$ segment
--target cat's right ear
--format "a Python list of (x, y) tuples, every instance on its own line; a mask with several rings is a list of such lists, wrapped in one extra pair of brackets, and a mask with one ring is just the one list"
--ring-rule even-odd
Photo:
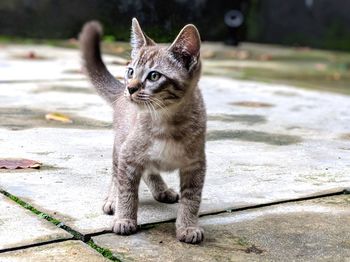
[(199, 33), (197, 29), (193, 24), (189, 24), (182, 29), (177, 37), (168, 49), (172, 52), (174, 56), (178, 61), (182, 62), (187, 69), (190, 70), (198, 63), (200, 54), (200, 48), (201, 42)]
[(133, 18), (132, 20), (131, 35), (131, 48), (132, 46), (131, 57), (133, 58), (135, 57), (139, 50), (141, 48), (144, 46), (149, 46), (156, 45), (155, 42), (144, 33), (143, 32), (136, 18)]

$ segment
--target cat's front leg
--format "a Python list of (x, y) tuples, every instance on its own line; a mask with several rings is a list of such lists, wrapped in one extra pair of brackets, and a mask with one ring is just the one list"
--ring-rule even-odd
[(201, 196), (204, 183), (205, 174), (206, 166), (205, 161), (200, 161), (191, 166), (180, 170), (180, 177), (181, 191), (180, 204), (177, 217), (176, 224), (176, 233), (177, 239), (183, 242), (194, 244), (199, 243), (204, 239), (204, 233), (203, 229), (198, 226), (198, 214), (201, 200)]
[(135, 165), (128, 163), (129, 162), (123, 159), (119, 161), (118, 172), (116, 177), (118, 186), (117, 187), (117, 201), (114, 224), (113, 225), (113, 232), (120, 235), (129, 235), (135, 233), (137, 230), (137, 220), (138, 198), (138, 191), (141, 175), (142, 173), (140, 168)]

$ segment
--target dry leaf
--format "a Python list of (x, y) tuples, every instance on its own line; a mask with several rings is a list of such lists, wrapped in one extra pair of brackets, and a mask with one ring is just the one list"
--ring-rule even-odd
[(339, 72), (335, 72), (334, 74), (333, 72), (332, 79), (337, 81), (341, 79), (341, 74)]
[(113, 46), (113, 51), (116, 53), (121, 53), (125, 52), (125, 48), (124, 48), (120, 46), (115, 46), (114, 48)]
[(9, 170), (18, 169), (22, 169), (33, 168), (38, 169), (40, 168), (42, 164), (36, 161), (27, 159), (0, 159), (0, 169), (11, 169)]
[(67, 116), (63, 114), (59, 113), (49, 113), (45, 115), (45, 118), (48, 120), (52, 120), (61, 122), (66, 123), (72, 123), (73, 121)]
[(241, 50), (237, 52), (237, 58), (240, 60), (245, 60), (249, 58), (250, 57), (250, 53), (248, 51), (244, 50)]
[(327, 67), (327, 65), (323, 63), (316, 63), (315, 66), (316, 69), (320, 71), (325, 71)]
[(205, 50), (201, 52), (201, 57), (205, 59), (207, 59), (214, 58), (215, 56), (215, 55), (214, 51), (210, 50)]
[(259, 60), (262, 61), (268, 61), (272, 60), (272, 56), (269, 54), (262, 54), (261, 56), (260, 54)]
[(30, 51), (26, 53), (13, 55), (14, 58), (20, 59), (37, 60), (46, 60), (50, 58), (47, 57), (42, 55), (38, 55), (37, 53), (33, 51)]

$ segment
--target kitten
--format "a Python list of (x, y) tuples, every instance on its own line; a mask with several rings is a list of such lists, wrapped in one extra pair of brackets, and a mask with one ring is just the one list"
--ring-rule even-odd
[[(100, 49), (100, 42), (102, 30), (98, 22), (90, 22), (85, 25), (80, 36), (80, 41), (84, 64), (84, 70), (97, 91), (114, 108), (114, 122), (115, 134), (113, 156), (113, 174), (109, 194), (103, 207), (103, 211), (107, 214), (115, 214), (113, 230), (116, 234), (125, 235), (134, 234), (137, 230), (138, 189), (141, 177), (147, 185), (155, 199), (160, 202), (169, 203), (179, 202), (179, 208), (176, 223), (176, 235), (178, 240), (188, 243), (199, 243), (204, 239), (203, 229), (198, 226), (198, 215), (206, 168), (205, 149), (206, 115), (205, 108), (201, 93), (197, 85), (201, 73), (200, 50), (200, 37), (195, 25), (186, 25), (181, 31), (173, 43), (168, 47), (159, 46), (142, 31), (135, 17), (132, 21), (131, 44), (132, 48), (131, 57), (132, 61), (127, 66), (124, 84), (115, 79), (107, 69), (101, 58)], [(181, 193), (180, 197), (175, 191), (167, 186), (160, 175), (160, 171), (172, 171), (179, 170)]]

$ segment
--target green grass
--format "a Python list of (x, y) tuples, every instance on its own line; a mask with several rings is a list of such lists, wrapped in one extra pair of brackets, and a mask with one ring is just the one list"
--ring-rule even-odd
[(119, 258), (113, 255), (113, 254), (109, 249), (100, 247), (101, 246), (96, 245), (92, 239), (90, 239), (87, 243), (88, 245), (102, 255), (106, 258), (112, 261), (116, 261), (120, 262), (123, 261)]

